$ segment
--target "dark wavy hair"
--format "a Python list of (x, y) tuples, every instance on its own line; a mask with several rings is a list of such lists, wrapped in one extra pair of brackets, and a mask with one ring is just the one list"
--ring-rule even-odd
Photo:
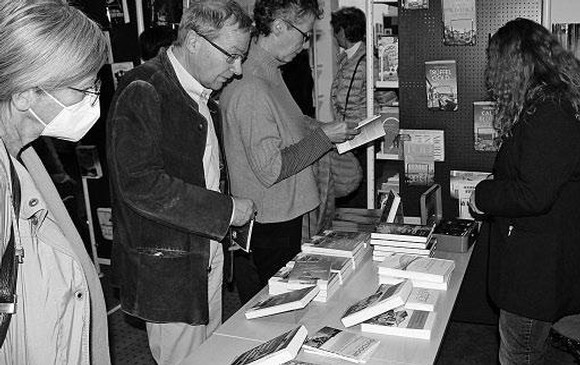
[(365, 39), (366, 31), (366, 17), (363, 11), (355, 7), (345, 7), (339, 9), (331, 14), (331, 18), (330, 23), (335, 33), (337, 33), (340, 29), (344, 29), (346, 39), (351, 42), (355, 43)]
[(568, 103), (576, 112), (576, 118), (579, 119), (580, 101), (580, 62), (560, 45), (554, 35), (541, 25), (531, 20), (519, 18), (507, 23), (502, 27), (491, 37), (487, 51), (488, 61), (485, 73), (486, 84), (492, 97), (496, 102), (496, 110), (494, 125), (502, 137), (509, 136), (514, 125), (526, 114), (532, 114), (535, 110), (534, 106), (538, 101), (553, 100), (561, 104)]
[(271, 25), (274, 20), (279, 19), (283, 19), (291, 22), (296, 23), (308, 15), (313, 15), (316, 19), (320, 19), (324, 11), (320, 8), (318, 0), (257, 0), (254, 7), (254, 16), (255, 30), (259, 35), (268, 36), (271, 31)]

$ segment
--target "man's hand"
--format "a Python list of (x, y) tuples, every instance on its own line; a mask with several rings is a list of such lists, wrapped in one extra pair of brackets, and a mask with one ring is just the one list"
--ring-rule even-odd
[(256, 208), (252, 200), (243, 198), (238, 198), (234, 197), (235, 208), (232, 223), (231, 225), (236, 226), (242, 226), (247, 223), (250, 219), (256, 212)]
[(332, 122), (328, 123), (323, 123), (321, 126), (322, 130), (333, 143), (339, 143), (343, 142), (347, 140), (351, 140), (360, 133), (360, 130), (353, 129), (359, 124), (353, 122)]

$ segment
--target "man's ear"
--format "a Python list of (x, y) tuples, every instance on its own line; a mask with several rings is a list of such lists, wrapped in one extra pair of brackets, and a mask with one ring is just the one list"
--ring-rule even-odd
[(13, 104), (17, 110), (23, 112), (29, 109), (38, 97), (36, 90), (31, 88), (24, 91), (14, 94), (11, 99)]
[(199, 44), (200, 38), (195, 31), (191, 30), (186, 34), (185, 44), (186, 48), (191, 52), (195, 52), (200, 43)]
[(271, 32), (278, 36), (282, 33), (285, 28), (286, 24), (280, 19), (275, 19), (272, 23), (271, 28)]

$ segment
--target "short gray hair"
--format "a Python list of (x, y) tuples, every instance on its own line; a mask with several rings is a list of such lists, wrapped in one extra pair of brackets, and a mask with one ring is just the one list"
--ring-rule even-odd
[(40, 87), (48, 90), (62, 88), (79, 82), (98, 72), (105, 62), (107, 55), (107, 41), (100, 27), (77, 9), (69, 5), (64, 0), (0, 0), (0, 101), (6, 101), (13, 95), (31, 88)]
[(217, 37), (217, 33), (225, 26), (237, 24), (240, 31), (252, 31), (252, 19), (240, 5), (234, 1), (230, 0), (198, 0), (193, 3), (183, 14), (179, 27), (177, 39), (174, 45), (179, 46), (183, 45), (189, 31), (192, 30), (201, 35), (212, 39)]

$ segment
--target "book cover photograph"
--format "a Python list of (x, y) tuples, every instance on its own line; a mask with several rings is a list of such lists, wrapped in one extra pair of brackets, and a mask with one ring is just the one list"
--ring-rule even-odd
[(398, 308), (386, 312), (370, 319), (361, 324), (361, 331), (368, 332), (414, 338), (430, 340), (430, 338), (436, 314), (432, 312), (406, 309), (402, 308)]
[(429, 8), (429, 0), (402, 0), (401, 2), (404, 9), (410, 10), (427, 9)]
[(405, 141), (403, 150), (404, 154), (405, 182), (410, 185), (432, 185), (434, 181), (435, 170), (433, 144), (428, 143)]
[(379, 36), (378, 41), (379, 67), (379, 75), (378, 82), (388, 82), (386, 81), (398, 82), (398, 37), (395, 35), (382, 35), (384, 36)]
[(477, 151), (489, 151), (493, 152), (498, 151), (501, 144), (501, 140), (497, 131), (493, 126), (494, 113), (495, 109), (495, 103), (490, 101), (477, 101), (473, 103), (474, 142), (474, 149)]
[(402, 224), (398, 223), (383, 223), (378, 225), (376, 231), (371, 234), (371, 239), (383, 239), (405, 241), (426, 243), (430, 239), (435, 226), (429, 225)]
[(443, 0), (442, 4), (443, 10), (444, 36), (444, 44), (458, 46), (475, 45), (476, 39), (476, 11), (475, 0)]
[(393, 254), (384, 259), (378, 266), (378, 271), (379, 275), (385, 275), (402, 278), (441, 283), (445, 282), (455, 267), (455, 262), (451, 260), (418, 256), (406, 254)]
[(357, 363), (365, 362), (379, 345), (380, 341), (368, 337), (326, 326), (322, 328), (312, 335), (307, 338), (303, 345), (304, 351), (318, 354), (329, 357), (334, 357), (343, 359)]
[(290, 273), (288, 279), (288, 289), (300, 289), (318, 284), (319, 281), (323, 281), (327, 283), (330, 277), (331, 265), (330, 261), (296, 261)]
[(471, 195), (475, 189), (476, 185), (481, 181), (487, 179), (490, 173), (488, 172), (457, 170), (450, 170), (450, 194), (451, 198), (458, 199), (459, 212), (458, 217), (464, 219), (474, 219), (470, 212), (468, 203)]
[(246, 310), (245, 315), (247, 319), (257, 318), (284, 312), (304, 308), (317, 295), (320, 289), (315, 285), (313, 286), (276, 295), (271, 295), (259, 301), (250, 308)]
[(230, 365), (259, 365), (280, 364), (295, 358), (308, 334), (307, 330), (303, 325), (284, 333), (251, 349), (237, 357)]
[(429, 110), (438, 111), (458, 111), (458, 105), (456, 60), (438, 60), (436, 61), (425, 61), (427, 106)]

